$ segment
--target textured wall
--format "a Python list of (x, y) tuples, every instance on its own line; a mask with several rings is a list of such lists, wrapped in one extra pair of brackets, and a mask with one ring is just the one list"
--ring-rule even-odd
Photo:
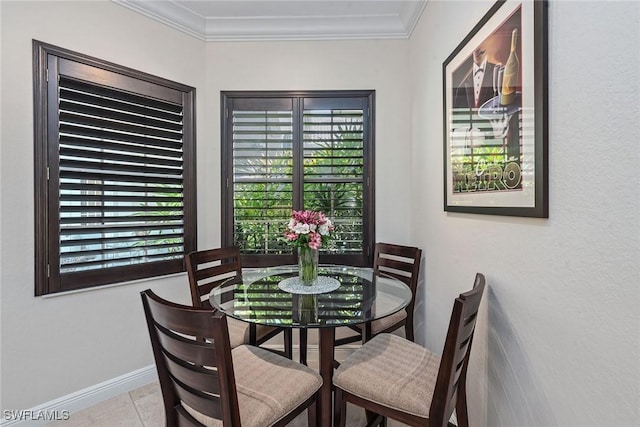
[(474, 345), (470, 380), (473, 425), (502, 426), (637, 426), (640, 403), (640, 294), (639, 159), (640, 67), (640, 2), (588, 2), (552, 1), (549, 10), (549, 153), (550, 219), (531, 219), (448, 213), (443, 212), (442, 157), (442, 63), (494, 2), (430, 1), (410, 41), (412, 97), (412, 178), (414, 243), (426, 248), (425, 284), (421, 306), (426, 346), (441, 351), (452, 306), (443, 304), (471, 286), (475, 271), (485, 272), (489, 285)]

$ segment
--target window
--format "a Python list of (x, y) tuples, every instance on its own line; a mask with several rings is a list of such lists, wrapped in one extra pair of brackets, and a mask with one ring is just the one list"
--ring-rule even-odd
[(222, 92), (222, 225), (223, 244), (239, 246), (243, 255), (243, 266), (258, 266), (295, 263), (293, 249), (282, 240), (284, 229), (293, 209), (322, 210), (336, 225), (335, 239), (330, 246), (321, 248), (321, 262), (371, 266), (372, 249), (374, 241), (373, 113), (374, 91), (353, 91), (271, 92)]
[(41, 295), (167, 274), (184, 271), (184, 254), (196, 249), (195, 152), (195, 89), (190, 87), (39, 42), (34, 40), (35, 169), (36, 295)]

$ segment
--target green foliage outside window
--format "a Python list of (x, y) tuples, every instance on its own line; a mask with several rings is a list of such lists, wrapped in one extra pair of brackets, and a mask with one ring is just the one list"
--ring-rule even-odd
[[(363, 158), (362, 123), (333, 126), (333, 133), (311, 133), (310, 139), (304, 140), (303, 185), (303, 209), (322, 211), (335, 223), (336, 229), (333, 244), (322, 250), (338, 253), (362, 252), (363, 181)], [(263, 150), (260, 155), (250, 159), (243, 159), (242, 165), (234, 167), (234, 176), (243, 176), (234, 183), (234, 242), (245, 254), (285, 254), (291, 252), (291, 247), (281, 238), (293, 208), (293, 183), (294, 167), (290, 148), (285, 146), (280, 150)]]

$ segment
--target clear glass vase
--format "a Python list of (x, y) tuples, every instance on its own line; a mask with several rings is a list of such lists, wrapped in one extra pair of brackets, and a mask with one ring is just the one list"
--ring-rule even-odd
[(318, 294), (307, 295), (303, 294), (297, 294), (296, 297), (298, 301), (297, 309), (297, 320), (301, 325), (318, 324)]
[(312, 286), (317, 283), (318, 273), (318, 269), (319, 253), (318, 249), (313, 249), (307, 246), (299, 246), (298, 251), (299, 279), (303, 285)]

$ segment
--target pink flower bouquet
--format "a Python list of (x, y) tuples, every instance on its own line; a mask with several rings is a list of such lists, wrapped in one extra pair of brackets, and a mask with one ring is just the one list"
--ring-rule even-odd
[(288, 222), (284, 235), (288, 242), (296, 246), (301, 247), (307, 246), (312, 249), (319, 249), (322, 245), (327, 243), (331, 238), (331, 234), (334, 230), (334, 226), (331, 220), (327, 218), (325, 213), (307, 210), (303, 211), (297, 211), (293, 210), (289, 224)]

